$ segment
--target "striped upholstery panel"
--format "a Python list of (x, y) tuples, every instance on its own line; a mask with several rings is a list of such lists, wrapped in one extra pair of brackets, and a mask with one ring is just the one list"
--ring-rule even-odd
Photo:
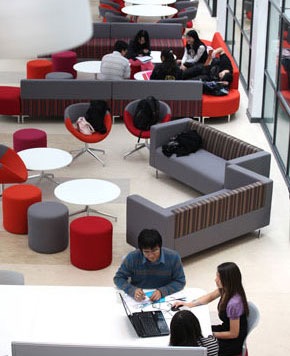
[(173, 209), (172, 211), (175, 216), (175, 238), (178, 238), (226, 221), (259, 209), (263, 207), (265, 203), (265, 187), (263, 183), (259, 181), (249, 185), (205, 199), (181, 208)]
[[(22, 115), (28, 115), (32, 117), (63, 117), (65, 109), (68, 106), (75, 103), (85, 102), (89, 102), (90, 99), (85, 100), (71, 99), (55, 100), (57, 99), (37, 99), (39, 100), (31, 99), (22, 99)], [(112, 105), (109, 99), (107, 102), (109, 107)]]
[(79, 58), (88, 58), (101, 60), (104, 55), (112, 52), (112, 47), (111, 42), (109, 38), (93, 38), (82, 45), (74, 49), (74, 50), (77, 54), (78, 59)]
[[(162, 101), (166, 102), (170, 107), (172, 113), (172, 117), (192, 117), (199, 116), (201, 115), (202, 103), (201, 101), (191, 100), (164, 100), (162, 97)], [(111, 114), (115, 116), (121, 115), (122, 117), (125, 106), (132, 100), (118, 100), (114, 99), (112, 105)]]
[(209, 126), (200, 124), (200, 123), (193, 121), (191, 125), (191, 128), (196, 130), (201, 135), (203, 143), (203, 148), (208, 151), (226, 160), (228, 160), (240, 157), (261, 151), (261, 149), (255, 146), (249, 144), (225, 133), (215, 129)]

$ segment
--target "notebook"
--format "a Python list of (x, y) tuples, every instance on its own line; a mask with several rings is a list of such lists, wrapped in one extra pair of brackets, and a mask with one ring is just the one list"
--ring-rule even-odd
[(162, 311), (158, 310), (154, 311), (144, 311), (131, 313), (131, 312), (126, 302), (121, 293), (119, 293), (123, 306), (125, 310), (126, 314), (139, 337), (149, 337), (162, 336), (169, 335), (169, 329), (166, 322), (164, 317)]

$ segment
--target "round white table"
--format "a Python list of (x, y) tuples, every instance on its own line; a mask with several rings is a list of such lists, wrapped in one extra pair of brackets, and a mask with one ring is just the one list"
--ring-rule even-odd
[(84, 62), (80, 62), (76, 63), (73, 67), (75, 71), (76, 69), (77, 75), (77, 79), (88, 80), (93, 80), (97, 79), (96, 76), (100, 71), (101, 61), (82, 61)]
[(29, 180), (31, 178), (41, 177), (39, 179), (46, 178), (58, 184), (54, 179), (54, 174), (50, 173), (45, 173), (45, 171), (58, 169), (69, 165), (72, 161), (72, 155), (69, 153), (61, 149), (44, 147), (40, 147), (38, 148), (34, 148), (23, 150), (18, 153), (21, 158), (24, 162), (28, 170), (36, 171), (40, 171), (40, 174), (29, 176)]
[(134, 74), (134, 79), (137, 80), (150, 80), (150, 75), (151, 77), (152, 71), (150, 70), (148, 71), (141, 71)]
[(71, 216), (86, 212), (87, 216), (91, 212), (110, 217), (117, 221), (117, 217), (91, 208), (88, 206), (105, 203), (113, 200), (117, 198), (120, 194), (120, 188), (115, 184), (111, 182), (105, 180), (93, 179), (75, 179), (60, 184), (55, 188), (54, 193), (57, 198), (67, 203), (82, 205), (85, 205), (85, 208), (69, 215)]
[(155, 5), (133, 5), (129, 6), (126, 6), (121, 9), (122, 12), (126, 14), (137, 18), (138, 17), (140, 16), (145, 17), (164, 17), (171, 16), (177, 13), (177, 9), (174, 8), (169, 6)]

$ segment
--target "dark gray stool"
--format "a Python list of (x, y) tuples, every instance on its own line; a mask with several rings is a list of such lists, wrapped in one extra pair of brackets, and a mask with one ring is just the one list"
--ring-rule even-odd
[(30, 206), (28, 210), (28, 243), (30, 248), (36, 252), (45, 253), (54, 253), (62, 251), (68, 247), (68, 226), (69, 214), (68, 209), (64, 204), (57, 202), (46, 201), (44, 202), (36, 203)]
[(64, 79), (73, 79), (73, 75), (71, 73), (65, 72), (51, 72), (47, 74), (46, 73), (45, 79), (55, 80)]

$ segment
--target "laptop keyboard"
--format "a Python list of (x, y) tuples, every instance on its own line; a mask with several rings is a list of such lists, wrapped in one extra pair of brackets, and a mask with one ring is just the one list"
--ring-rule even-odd
[(157, 327), (155, 322), (152, 317), (152, 315), (146, 314), (145, 313), (141, 316), (143, 317), (138, 318), (138, 319), (141, 324), (143, 328), (146, 332), (148, 334), (155, 335), (159, 335), (160, 333), (160, 332)]

